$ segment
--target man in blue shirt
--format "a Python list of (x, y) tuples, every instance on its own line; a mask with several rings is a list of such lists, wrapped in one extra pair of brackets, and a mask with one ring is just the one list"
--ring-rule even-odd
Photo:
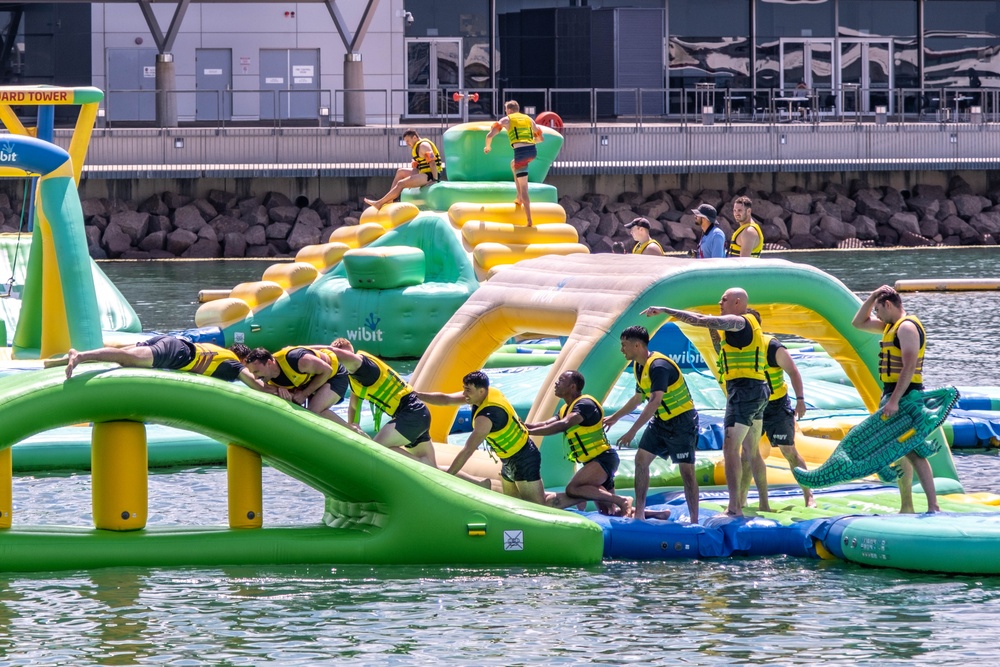
[(702, 229), (703, 235), (699, 243), (697, 258), (725, 258), (725, 234), (717, 223), (717, 210), (709, 204), (702, 204), (692, 211)]

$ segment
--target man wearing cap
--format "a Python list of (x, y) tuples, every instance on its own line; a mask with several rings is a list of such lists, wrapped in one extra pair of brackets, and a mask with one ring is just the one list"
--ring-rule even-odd
[(733, 233), (728, 252), (728, 256), (751, 257), (759, 257), (763, 248), (763, 233), (758, 223), (751, 216), (752, 200), (746, 196), (740, 196), (733, 203), (733, 216), (735, 221), (739, 226)]
[(690, 212), (695, 215), (703, 233), (699, 245), (697, 258), (725, 258), (725, 234), (717, 223), (717, 210), (709, 204), (702, 204)]
[(636, 243), (632, 250), (632, 254), (642, 254), (663, 256), (664, 254), (662, 247), (658, 242), (650, 237), (650, 224), (647, 218), (643, 217), (637, 217), (630, 222), (625, 224), (625, 228), (629, 230), (633, 239)]

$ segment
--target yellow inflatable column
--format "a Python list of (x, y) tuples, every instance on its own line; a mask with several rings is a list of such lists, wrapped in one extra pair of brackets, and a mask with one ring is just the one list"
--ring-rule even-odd
[(97, 529), (121, 531), (137, 530), (145, 527), (148, 515), (148, 469), (146, 431), (144, 423), (129, 421), (95, 422), (92, 434), (92, 499), (94, 523)]
[(12, 451), (10, 447), (0, 450), (0, 529), (6, 529), (11, 527), (12, 515)]
[(262, 528), (262, 469), (261, 456), (255, 452), (235, 444), (230, 443), (227, 448), (228, 512), (230, 528)]

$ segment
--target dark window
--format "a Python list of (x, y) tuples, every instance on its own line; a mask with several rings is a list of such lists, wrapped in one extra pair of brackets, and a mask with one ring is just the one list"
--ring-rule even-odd
[(839, 9), (839, 35), (844, 36), (915, 36), (917, 32), (917, 0), (840, 0)]
[(757, 11), (757, 37), (834, 37), (834, 0), (826, 0), (819, 2), (815, 0), (755, 0)]

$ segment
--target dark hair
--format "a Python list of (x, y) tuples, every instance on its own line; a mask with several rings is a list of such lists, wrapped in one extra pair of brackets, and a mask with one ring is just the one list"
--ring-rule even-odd
[(900, 295), (895, 291), (883, 294), (876, 298), (876, 304), (882, 304), (889, 303), (899, 308), (902, 308), (902, 303)]
[(585, 384), (585, 378), (578, 370), (569, 370), (564, 372), (569, 378), (579, 392), (583, 391)]
[(734, 205), (738, 204), (742, 204), (746, 209), (752, 209), (752, 201), (750, 197), (743, 195), (734, 200)]
[(405, 131), (402, 136), (404, 139), (407, 137), (411, 136), (415, 138), (420, 138), (419, 135), (415, 129), (410, 128)]
[(751, 315), (757, 319), (758, 323), (762, 325), (762, 319), (760, 314), (757, 310), (747, 307), (746, 313)]
[(625, 250), (623, 242), (619, 241), (614, 241), (612, 244), (612, 253), (619, 254), (625, 254)]
[(639, 341), (648, 346), (649, 342), (649, 335), (648, 331), (645, 327), (638, 325), (633, 325), (624, 329), (620, 336), (620, 339), (627, 340)]
[(262, 347), (258, 347), (250, 351), (243, 360), (245, 364), (256, 363), (261, 362), (265, 363), (274, 359), (273, 355), (269, 351)]
[(482, 371), (474, 371), (465, 375), (462, 380), (463, 385), (474, 387), (480, 389), (488, 389), (490, 385), (488, 376)]
[(248, 346), (242, 343), (235, 343), (230, 347), (230, 351), (234, 353), (240, 360), (244, 360), (249, 354), (251, 350)]

